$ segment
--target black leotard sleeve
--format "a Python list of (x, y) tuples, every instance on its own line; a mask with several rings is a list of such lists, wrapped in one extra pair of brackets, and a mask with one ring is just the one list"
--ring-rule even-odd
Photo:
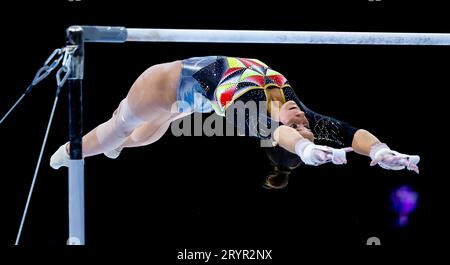
[(299, 99), (291, 87), (284, 87), (283, 90), (285, 97), (286, 101), (292, 100), (296, 102), (296, 103), (304, 113), (309, 122), (310, 128), (316, 139), (322, 142), (327, 145), (332, 145), (334, 144), (339, 147), (349, 147), (352, 145), (353, 137), (355, 133), (358, 129), (352, 126), (347, 123), (325, 115), (319, 114), (311, 110), (304, 105)]
[[(300, 109), (305, 112), (305, 115), (309, 122), (310, 128), (316, 139), (321, 143), (332, 146), (341, 147), (348, 147), (352, 145), (353, 137), (355, 133), (358, 129), (352, 126), (347, 123), (325, 115), (319, 114), (309, 109), (299, 99), (291, 87), (285, 87), (283, 90), (286, 101), (292, 100), (296, 102)], [(247, 111), (245, 113), (245, 119), (238, 119), (235, 110), (233, 119), (230, 118), (230, 115), (226, 115), (227, 121), (231, 121), (240, 133), (249, 136), (257, 137), (261, 139), (271, 139), (273, 132), (281, 123), (275, 121), (268, 117), (266, 110), (259, 109), (260, 106), (257, 103), (258, 114), (256, 118)], [(244, 103), (249, 102), (247, 101), (263, 102), (267, 100), (264, 91), (259, 89), (249, 91), (240, 97), (238, 100)], [(261, 124), (262, 120), (266, 124)]]

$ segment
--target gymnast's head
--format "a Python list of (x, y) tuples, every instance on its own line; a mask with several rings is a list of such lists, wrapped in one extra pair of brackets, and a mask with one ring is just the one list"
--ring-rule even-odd
[[(304, 112), (300, 107), (304, 107), (295, 95), (291, 87), (286, 87), (282, 88), (278, 87), (272, 87), (274, 88), (257, 89), (250, 90), (240, 96), (239, 101), (244, 104), (234, 105), (235, 109), (231, 112), (228, 112), (225, 117), (237, 127), (241, 134), (246, 135), (257, 136), (268, 141), (272, 138), (272, 134), (276, 127), (283, 125), (288, 126), (294, 129), (302, 136), (310, 141), (314, 141), (314, 136), (309, 127), (309, 122)], [(276, 189), (281, 189), (286, 187), (288, 183), (291, 171), (301, 164), (301, 160), (297, 155), (290, 152), (277, 145), (274, 147), (265, 148), (273, 169), (266, 176), (263, 186), (267, 188)], [(253, 102), (258, 110), (246, 112), (244, 121), (238, 118), (235, 111), (241, 107), (247, 108)], [(271, 119), (261, 119), (253, 116), (264, 115)], [(262, 124), (260, 123), (266, 120), (270, 123)], [(261, 102), (267, 104), (261, 105)], [(234, 116), (233, 120), (230, 116)]]
[(301, 135), (305, 138), (311, 141), (314, 141), (314, 136), (309, 126), (309, 122), (306, 117), (304, 112), (300, 108), (292, 99), (284, 103), (278, 102), (272, 102), (271, 111), (271, 117), (279, 122), (284, 125), (291, 127), (297, 131)]
[[(291, 87), (287, 86), (282, 88), (278, 87), (268, 87), (264, 89), (256, 89), (250, 90), (240, 96), (238, 101), (240, 101), (245, 104), (252, 102), (256, 103), (257, 111), (252, 113), (257, 114), (257, 113), (269, 116), (270, 118), (265, 126), (260, 126), (265, 124), (260, 124), (259, 129), (261, 132), (262, 128), (271, 128), (273, 130), (280, 125), (285, 125), (293, 128), (302, 136), (310, 141), (314, 141), (314, 136), (309, 126), (309, 122), (305, 114), (300, 105), (301, 103)], [(249, 131), (255, 131), (256, 129), (255, 122), (251, 122), (250, 120), (258, 120), (257, 124), (262, 121), (254, 117), (246, 116), (247, 122), (244, 123)], [(261, 102), (265, 102), (265, 108), (261, 108)], [(274, 127), (273, 121), (280, 123)], [(243, 127), (236, 124), (236, 119), (234, 120), (236, 127)], [(264, 131), (263, 133), (267, 135)]]
[(304, 111), (302, 111), (299, 105), (300, 101), (291, 87), (289, 85), (282, 88), (276, 87), (270, 87), (266, 88), (266, 95), (268, 106), (268, 110), (272, 119), (284, 125), (294, 128), (301, 135), (305, 138), (311, 141), (314, 141), (314, 136), (310, 129), (309, 124)]

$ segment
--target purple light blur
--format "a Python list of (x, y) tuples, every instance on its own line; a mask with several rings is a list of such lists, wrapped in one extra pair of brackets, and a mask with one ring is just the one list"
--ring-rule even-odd
[(404, 185), (395, 190), (391, 195), (391, 201), (393, 209), (398, 213), (398, 225), (402, 227), (408, 224), (408, 215), (413, 212), (416, 208), (418, 196), (418, 193), (414, 191), (410, 186)]

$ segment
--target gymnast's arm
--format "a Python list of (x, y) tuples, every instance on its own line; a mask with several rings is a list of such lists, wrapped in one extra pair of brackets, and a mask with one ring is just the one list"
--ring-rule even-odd
[(416, 155), (406, 155), (390, 149), (386, 144), (381, 142), (378, 138), (368, 131), (363, 129), (358, 129), (346, 123), (330, 117), (313, 112), (308, 108), (296, 97), (294, 100), (300, 108), (304, 111), (306, 116), (310, 123), (313, 134), (320, 140), (324, 140), (329, 143), (334, 143), (341, 147), (346, 147), (350, 146), (357, 153), (362, 155), (369, 156), (372, 160), (370, 164), (371, 166), (378, 165), (385, 169), (398, 170), (406, 168), (419, 174), (419, 170), (417, 165), (420, 160), (420, 157)]
[[(295, 153), (295, 144), (300, 140), (305, 138), (299, 134), (298, 131), (288, 126), (282, 125), (275, 130), (274, 134), (274, 138), (277, 143), (284, 148), (290, 152)], [(375, 136), (366, 130), (362, 129), (358, 129), (354, 135), (351, 147), (357, 153), (362, 155), (369, 156), (370, 152), (372, 146), (380, 142)], [(283, 135), (282, 139), (279, 135)]]
[(337, 149), (326, 146), (321, 145), (317, 145), (305, 138), (296, 130), (290, 127), (285, 125), (281, 125), (275, 129), (274, 134), (274, 140), (283, 148), (289, 151), (298, 155), (305, 164), (310, 165), (316, 166), (331, 162), (338, 165), (342, 164), (346, 164), (346, 153), (353, 150), (350, 148), (345, 148)]
[(347, 123), (329, 116), (323, 115), (315, 112), (306, 107), (302, 102), (298, 102), (300, 108), (304, 111), (306, 116), (310, 122), (310, 125), (313, 133), (319, 140), (323, 140), (327, 144), (334, 144), (340, 147), (352, 147), (353, 151), (361, 155), (370, 156), (370, 151), (374, 145), (380, 143), (380, 140), (370, 132), (364, 129), (357, 128)]
[(351, 146), (356, 153), (367, 156), (370, 156), (370, 152), (372, 147), (376, 144), (380, 143), (380, 139), (379, 141), (378, 138), (368, 131), (364, 129), (358, 129), (354, 134)]

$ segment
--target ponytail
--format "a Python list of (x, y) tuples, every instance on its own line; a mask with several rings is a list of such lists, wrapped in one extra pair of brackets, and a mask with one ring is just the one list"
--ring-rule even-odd
[(278, 146), (266, 148), (266, 153), (274, 169), (268, 173), (263, 184), (263, 188), (274, 189), (282, 189), (286, 187), (289, 181), (289, 177), (292, 170), (299, 166), (302, 162), (300, 158), (296, 155), (277, 145)]

